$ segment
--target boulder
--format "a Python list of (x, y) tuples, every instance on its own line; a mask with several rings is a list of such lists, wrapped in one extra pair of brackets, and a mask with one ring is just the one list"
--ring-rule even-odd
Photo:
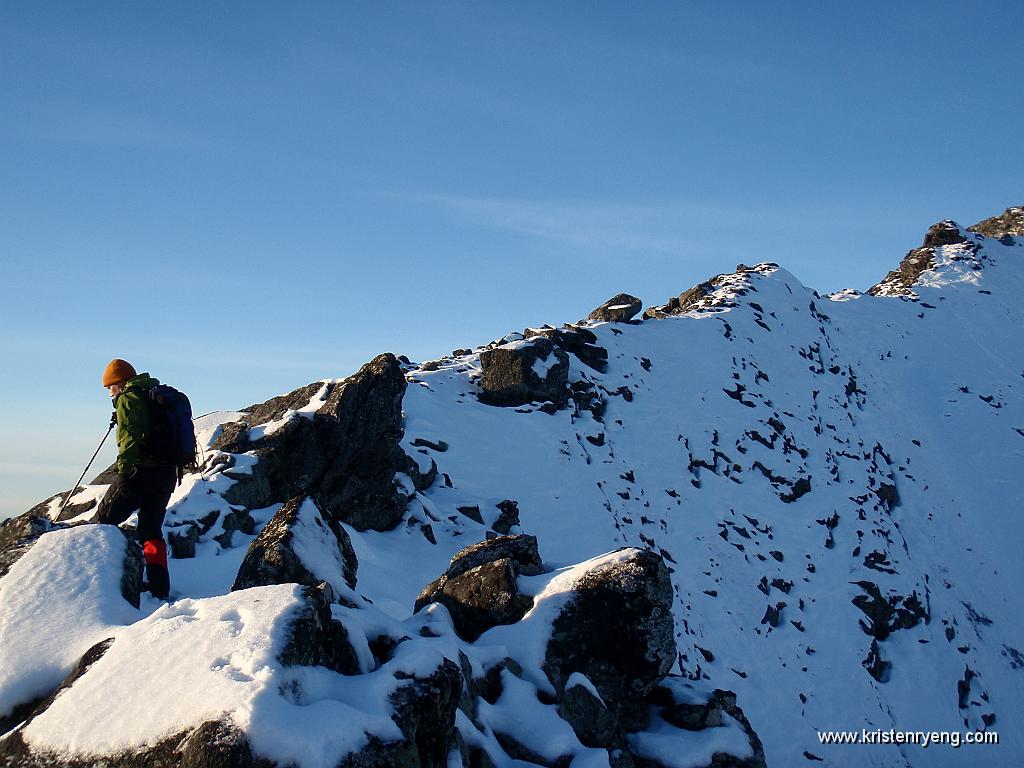
[(480, 355), (483, 374), (479, 381), (481, 389), (479, 400), (486, 404), (500, 406), (516, 406), (536, 401), (549, 401), (559, 408), (565, 407), (568, 397), (568, 381), (569, 359), (567, 353), (555, 347), (551, 341), (545, 338), (538, 338), (531, 341), (521, 341), (483, 351)]
[(587, 320), (617, 322), (628, 322), (642, 310), (642, 301), (634, 296), (624, 293), (619, 293), (594, 310), (587, 316)]
[(570, 724), (581, 743), (589, 747), (599, 747), (607, 749), (621, 748), (624, 744), (624, 736), (617, 718), (608, 708), (590, 684), (570, 678), (558, 706), (559, 715)]
[(538, 575), (544, 571), (538, 548), (537, 537), (530, 535), (521, 534), (495, 538), (472, 545), (460, 551), (453, 556), (445, 575), (449, 578), (453, 578), (481, 565), (503, 559), (511, 560), (517, 575)]
[(434, 601), (444, 605), (450, 613), (457, 635), (469, 641), (474, 641), (485, 631), (495, 626), (516, 623), (532, 606), (532, 598), (519, 594), (516, 579), (520, 575), (534, 575), (541, 572), (542, 567), (535, 536), (520, 535), (493, 538), (464, 549), (454, 556), (447, 571), (423, 590), (417, 598), (413, 609), (417, 611)]
[(579, 672), (592, 682), (602, 699), (626, 730), (637, 730), (645, 725), (648, 710), (642, 700), (668, 672), (676, 657), (672, 608), (673, 590), (668, 571), (661, 557), (648, 550), (630, 550), (624, 558), (597, 566), (583, 576), (574, 588), (574, 593), (554, 621), (543, 664), (544, 670), (561, 698), (572, 673)]
[[(433, 478), (420, 478), (415, 463), (398, 447), (402, 434), (402, 401), (407, 384), (400, 362), (388, 352), (375, 358), (343, 382), (318, 382), (249, 409), (248, 420), (224, 425), (212, 448), (232, 453), (255, 452), (258, 460), (250, 474), (224, 472), (237, 482), (223, 495), (228, 502), (250, 509), (266, 507), (299, 496), (311, 496), (328, 516), (345, 522), (360, 530), (389, 530), (399, 523), (408, 497), (399, 491), (394, 480), (396, 473), (406, 473), (416, 481), (428, 482)], [(322, 391), (321, 404), (313, 414), (297, 413)], [(275, 427), (262, 436), (252, 428), (274, 421)]]
[(308, 497), (297, 496), (286, 503), (273, 517), (249, 546), (231, 590), (276, 584), (295, 583), (313, 587), (324, 581), (340, 592), (344, 587), (354, 588), (356, 584), (357, 559), (349, 536), (339, 522), (324, 515), (318, 505)]

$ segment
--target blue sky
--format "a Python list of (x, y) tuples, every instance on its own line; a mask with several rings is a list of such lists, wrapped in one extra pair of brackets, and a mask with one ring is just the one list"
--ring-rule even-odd
[[(245, 406), (319, 378), (347, 375), (382, 350), (425, 360), (532, 325), (576, 320), (619, 290), (656, 304), (737, 263), (776, 260), (818, 291), (870, 286), (919, 243), (928, 225), (946, 217), (969, 224), (1023, 202), (1020, 89), (1022, 8), (1018, 3), (768, 3), (444, 2), (172, 3), (50, 2), (0, 5), (0, 260), (1, 407), (0, 518), (72, 484), (102, 435), (109, 410), (98, 376), (108, 360), (117, 355), (190, 393), (197, 413)], [(114, 458), (108, 446), (96, 469)]]

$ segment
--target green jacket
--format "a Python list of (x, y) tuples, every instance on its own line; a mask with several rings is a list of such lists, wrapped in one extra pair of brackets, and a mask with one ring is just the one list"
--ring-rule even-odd
[(116, 468), (119, 473), (128, 474), (137, 466), (162, 466), (160, 462), (144, 455), (144, 447), (152, 426), (146, 391), (160, 383), (147, 373), (142, 373), (129, 380), (120, 394), (113, 400), (116, 418), (116, 438), (118, 449)]

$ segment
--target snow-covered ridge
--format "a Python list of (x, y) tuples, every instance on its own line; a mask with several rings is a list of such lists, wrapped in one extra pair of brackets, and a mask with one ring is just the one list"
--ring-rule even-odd
[[(538, 327), (429, 363), (374, 361), (373, 370), (343, 381), (319, 382), (203, 425), (208, 458), (202, 475), (189, 476), (172, 500), (167, 533), (191, 538), (193, 556), (171, 561), (178, 604), (210, 613), (260, 587), (225, 598), (250, 543), (291, 494), (306, 494), (341, 521), (359, 565), (355, 589), (333, 580), (342, 601), (331, 610), (350, 635), (361, 676), (292, 671), (266, 663), (278, 680), (300, 680), (299, 704), (335, 708), (372, 689), (395, 691), (377, 637), (421, 637), (398, 645), (402, 667), (429, 677), (448, 659), (499, 687), (470, 714), (458, 709), (453, 727), (468, 748), (500, 765), (558, 763), (616, 765), (610, 752), (585, 746), (562, 714), (570, 695), (598, 702), (604, 695), (585, 674), (559, 688), (544, 660), (554, 622), (583, 574), (638, 551), (654, 552), (671, 570), (672, 634), (678, 652), (647, 727), (622, 742), (651, 765), (707, 765), (716, 750), (754, 761), (756, 749), (729, 709), (716, 710), (717, 725), (685, 735), (667, 719), (701, 709), (715, 688), (730, 691), (761, 741), (767, 765), (935, 765), (1014, 764), (1024, 758), (1024, 742), (1013, 727), (1023, 704), (1024, 644), (1015, 586), (1024, 574), (1015, 552), (1022, 495), (1014, 481), (1024, 454), (1024, 343), (1021, 336), (1024, 244), (1013, 210), (969, 229), (943, 221), (876, 290), (820, 296), (776, 264), (761, 264), (720, 275), (629, 322), (586, 321), (558, 329)], [(515, 577), (504, 587), (534, 602), (522, 618), (463, 642), (447, 610), (437, 603), (413, 615), (416, 598), (462, 548), (483, 540), (491, 529), (537, 536), (546, 572)], [(366, 414), (398, 397), (401, 411), (371, 434), (358, 433), (394, 473), (390, 491), (402, 502), (397, 527), (342, 505), (337, 472), (364, 473), (361, 455), (339, 451), (307, 478), (301, 475), (316, 439), (358, 428), (342, 400)], [(818, 731), (875, 729), (999, 732), (1000, 745), (973, 748), (821, 745)], [(486, 402), (485, 352), (497, 349), (523, 356), (521, 401), (500, 407)], [(296, 548), (313, 573), (339, 572), (337, 553), (321, 550), (331, 539), (302, 505)], [(343, 733), (302, 761), (334, 766), (355, 742)], [(251, 744), (258, 753), (283, 762), (290, 755), (285, 737)], [(145, 602), (128, 629), (158, 626), (156, 606)], [(284, 701), (262, 724), (271, 733), (290, 721)], [(24, 734), (57, 749), (72, 745), (43, 740), (39, 719)], [(386, 740), (393, 712), (381, 706), (378, 737)], [(87, 507), (104, 489), (89, 486), (73, 499)], [(90, 739), (110, 738), (107, 726), (93, 724)], [(254, 722), (240, 715), (232, 721), (244, 731)]]

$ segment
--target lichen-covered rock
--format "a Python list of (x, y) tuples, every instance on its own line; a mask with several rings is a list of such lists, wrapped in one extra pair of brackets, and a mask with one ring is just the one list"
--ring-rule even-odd
[(4, 576), (42, 534), (53, 529), (55, 525), (46, 517), (31, 511), (22, 515), (12, 518), (0, 523), (0, 577)]
[(627, 730), (637, 730), (646, 721), (646, 706), (638, 704), (668, 672), (676, 657), (672, 607), (673, 591), (668, 571), (661, 557), (647, 550), (632, 550), (628, 557), (599, 566), (586, 574), (577, 584), (573, 595), (553, 623), (545, 654), (544, 670), (561, 697), (571, 674), (579, 672), (592, 682), (603, 700)]
[(642, 308), (642, 301), (636, 297), (624, 293), (620, 293), (610, 299), (594, 310), (587, 316), (587, 320), (619, 322), (627, 322), (640, 312)]
[[(224, 472), (237, 482), (224, 494), (228, 502), (250, 509), (262, 508), (299, 496), (313, 497), (328, 516), (347, 522), (359, 530), (388, 530), (396, 526), (404, 511), (407, 497), (397, 489), (394, 478), (397, 473), (411, 474), (414, 462), (398, 446), (402, 435), (401, 405), (407, 383), (399, 360), (389, 352), (375, 358), (342, 382), (315, 383), (260, 405), (251, 407), (246, 421), (224, 425), (212, 448), (233, 453), (255, 452), (259, 460), (250, 474)], [(311, 415), (308, 411), (311, 402), (321, 403)], [(273, 422), (274, 429), (260, 426)]]
[(304, 497), (295, 497), (287, 502), (273, 517), (249, 546), (231, 590), (275, 584), (296, 583), (314, 587), (324, 580), (340, 593), (344, 584), (353, 589), (356, 584), (357, 560), (350, 538), (340, 523), (324, 515), (314, 500)]
[(568, 379), (569, 361), (567, 353), (555, 347), (551, 341), (545, 338), (537, 338), (528, 342), (523, 341), (497, 347), (481, 352), (480, 357), (483, 374), (479, 381), (481, 391), (478, 398), (486, 404), (500, 406), (516, 406), (536, 401), (550, 401), (558, 408), (565, 407), (568, 397)]

